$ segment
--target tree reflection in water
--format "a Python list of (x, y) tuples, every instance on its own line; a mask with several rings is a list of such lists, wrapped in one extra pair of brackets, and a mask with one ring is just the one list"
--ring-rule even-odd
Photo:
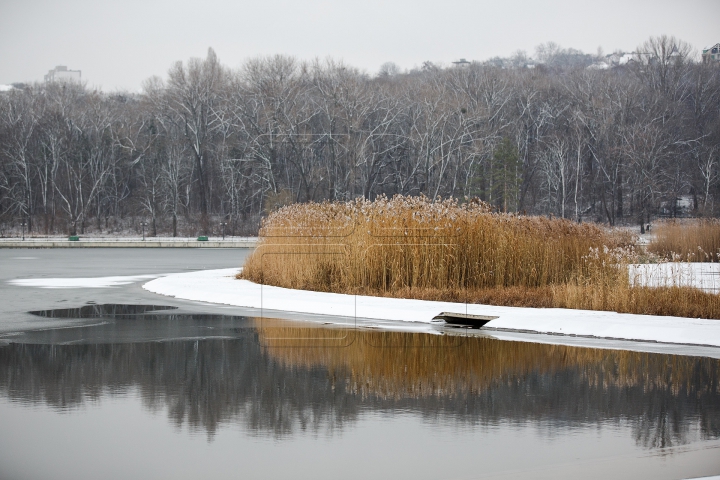
[(178, 308), (174, 306), (152, 305), (118, 304), (91, 304), (87, 304), (81, 307), (72, 308), (32, 311), (28, 312), (37, 316), (51, 318), (71, 318), (75, 319), (94, 318), (119, 318), (166, 310), (174, 310)]
[(70, 409), (103, 397), (137, 392), (151, 411), (166, 408), (173, 423), (203, 430), (211, 437), (223, 423), (238, 423), (251, 433), (279, 438), (303, 432), (330, 434), (357, 420), (364, 412), (411, 412), (435, 421), (475, 425), (522, 424), (533, 422), (553, 429), (566, 427), (591, 428), (608, 424), (630, 424), (637, 443), (650, 449), (692, 442), (698, 431), (701, 439), (720, 438), (720, 361), (713, 359), (502, 341), (472, 336), (459, 343), (457, 337), (386, 331), (356, 331), (349, 347), (290, 347), (293, 338), (338, 338), (338, 329), (273, 326), (258, 321), (235, 340), (221, 339), (116, 344), (54, 345), (11, 344), (0, 348), (0, 394), (16, 402), (43, 403), (53, 408)]

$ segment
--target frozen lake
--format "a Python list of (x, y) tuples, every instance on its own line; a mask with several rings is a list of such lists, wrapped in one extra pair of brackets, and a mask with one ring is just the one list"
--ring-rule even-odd
[(456, 330), (435, 334), (334, 326), (258, 317), (256, 310), (216, 306), (155, 295), (140, 288), (151, 277), (168, 273), (239, 266), (249, 251), (242, 249), (92, 249), (0, 250), (0, 478), (415, 478), (688, 478), (720, 474), (720, 361), (713, 358), (508, 341)]

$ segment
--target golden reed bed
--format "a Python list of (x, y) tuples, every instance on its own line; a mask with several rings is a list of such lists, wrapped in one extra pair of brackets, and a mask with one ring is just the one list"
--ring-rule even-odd
[(247, 260), (239, 277), (263, 284), (318, 291), (517, 306), (574, 308), (646, 314), (720, 318), (720, 297), (690, 288), (644, 288), (631, 286), (627, 274), (627, 263), (636, 259), (633, 236), (625, 232), (608, 230), (593, 224), (579, 224), (563, 219), (494, 213), (481, 201), (433, 200), (423, 197), (396, 196), (391, 199), (381, 197), (372, 202), (367, 200), (298, 204), (284, 207), (266, 217), (260, 231), (260, 245)]
[(658, 223), (654, 230), (654, 238), (648, 247), (648, 251), (662, 258), (693, 262), (720, 262), (720, 221), (716, 219), (685, 219), (683, 220), (670, 220)]

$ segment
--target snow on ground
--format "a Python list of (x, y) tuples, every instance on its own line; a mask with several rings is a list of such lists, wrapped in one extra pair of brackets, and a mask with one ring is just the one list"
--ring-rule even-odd
[(14, 279), (7, 282), (12, 285), (19, 286), (45, 288), (109, 288), (155, 278), (162, 275), (150, 274), (148, 275), (124, 276), (94, 277), (86, 278), (44, 278)]
[(720, 293), (720, 263), (697, 263), (670, 262), (666, 263), (630, 265), (629, 270), (631, 284), (643, 286), (657, 287), (688, 286), (698, 288), (710, 293)]
[(559, 335), (565, 335), (720, 347), (720, 320), (711, 320), (626, 314), (606, 312), (564, 309), (539, 309), (386, 298), (305, 291), (258, 285), (248, 281), (233, 278), (240, 270), (234, 268), (174, 274), (153, 280), (142, 286), (148, 291), (177, 298), (243, 307), (339, 317), (337, 323), (348, 323), (340, 319), (357, 318), (396, 321), (431, 323), (433, 317), (441, 312), (452, 312), (499, 316), (484, 327), (504, 330)]

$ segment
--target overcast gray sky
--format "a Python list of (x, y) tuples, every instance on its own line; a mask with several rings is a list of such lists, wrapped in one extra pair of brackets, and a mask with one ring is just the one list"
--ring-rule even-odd
[(117, 89), (139, 90), (143, 80), (154, 75), (164, 77), (172, 62), (205, 56), (208, 47), (213, 47), (223, 64), (237, 69), (247, 58), (280, 53), (307, 59), (333, 57), (374, 74), (383, 63), (393, 61), (404, 69), (419, 66), (426, 60), (447, 64), (455, 59), (484, 60), (494, 56), (509, 56), (519, 48), (533, 55), (535, 46), (548, 41), (594, 54), (600, 46), (607, 54), (617, 49), (630, 51), (649, 37), (668, 33), (690, 43), (697, 49), (720, 40), (718, 0), (602, 0), (590, 3), (573, 0), (360, 0), (209, 0), (192, 2), (179, 0), (0, 0), (0, 84), (24, 81), (41, 81), (45, 73), (57, 64), (80, 70), (88, 84), (109, 91)]

